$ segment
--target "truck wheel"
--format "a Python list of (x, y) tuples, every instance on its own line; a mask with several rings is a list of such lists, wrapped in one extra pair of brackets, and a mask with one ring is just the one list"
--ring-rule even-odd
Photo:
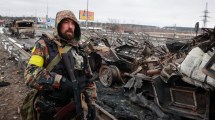
[(102, 65), (99, 70), (99, 77), (100, 81), (102, 84), (103, 85), (106, 87), (109, 87), (113, 85), (113, 73), (111, 68), (105, 65)]

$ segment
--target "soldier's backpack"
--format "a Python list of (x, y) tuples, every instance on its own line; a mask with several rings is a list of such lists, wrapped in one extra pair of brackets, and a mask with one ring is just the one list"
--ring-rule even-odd
[(36, 118), (36, 111), (35, 111), (33, 106), (36, 94), (37, 94), (37, 90), (33, 90), (29, 92), (25, 98), (25, 99), (22, 106), (20, 110), (21, 114), (23, 120), (36, 120), (37, 116)]

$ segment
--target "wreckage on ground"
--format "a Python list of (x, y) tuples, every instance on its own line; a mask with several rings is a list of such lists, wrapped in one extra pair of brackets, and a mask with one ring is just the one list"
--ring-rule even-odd
[(15, 20), (10, 24), (9, 28), (9, 32), (10, 31), (12, 35), (17, 36), (15, 37), (20, 38), (27, 37), (34, 38), (35, 32), (34, 25), (34, 21), (30, 20)]
[[(131, 102), (139, 106), (147, 109), (153, 112), (159, 119), (185, 119), (183, 118), (205, 120), (214, 119), (215, 106), (213, 102), (215, 99), (214, 89), (215, 85), (215, 75), (213, 62), (215, 58), (214, 52), (215, 34), (215, 29), (203, 29), (203, 33), (200, 35), (195, 37), (191, 40), (182, 42), (169, 43), (165, 46), (155, 46), (143, 37), (140, 39), (135, 39), (140, 37), (136, 35), (136, 37), (128, 36), (125, 40), (125, 37), (116, 37), (115, 41), (111, 41), (110, 42), (106, 36), (97, 34), (88, 38), (88, 43), (86, 49), (90, 56), (90, 63), (93, 70), (98, 72), (101, 84), (107, 88), (114, 88), (111, 90), (124, 89), (122, 94)], [(108, 105), (113, 109), (108, 111), (118, 118), (114, 110), (117, 105), (112, 106), (105, 100), (102, 105), (107, 107)], [(139, 115), (136, 115), (135, 119), (144, 119), (146, 118)], [(108, 43), (113, 43), (116, 41), (118, 44), (117, 46)], [(115, 94), (120, 94), (116, 92)]]

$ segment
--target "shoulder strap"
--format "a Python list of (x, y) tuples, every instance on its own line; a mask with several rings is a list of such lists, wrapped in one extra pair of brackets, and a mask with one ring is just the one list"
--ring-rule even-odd
[(66, 53), (73, 47), (71, 46), (64, 46), (66, 47), (62, 48), (61, 47), (62, 51), (59, 51), (59, 52), (51, 62), (47, 65), (46, 69), (49, 71), (51, 71), (54, 67), (54, 66), (58, 64), (61, 59), (61, 55), (62, 53)]
[(58, 46), (58, 50), (59, 52), (51, 62), (47, 65), (46, 69), (49, 71), (51, 71), (54, 67), (54, 66), (58, 64), (61, 59), (61, 54), (63, 53), (67, 53), (70, 49), (72, 46), (65, 46), (64, 48), (60, 47), (62, 46), (60, 42), (56, 40), (54, 36), (51, 34), (47, 32), (44, 33), (44, 34), (48, 39), (48, 40), (52, 41)]
[(63, 48), (62, 49), (62, 44), (58, 41), (57, 41), (53, 35), (47, 32), (44, 34), (49, 40), (51, 40), (58, 46), (58, 50), (59, 52), (51, 62), (47, 65), (46, 69), (49, 71), (51, 71), (54, 67), (54, 66), (58, 64), (61, 59), (61, 55), (62, 53), (66, 53), (73, 47), (71, 46), (66, 46)]
[(50, 40), (54, 40), (54, 36), (48, 32), (45, 32), (44, 35)]

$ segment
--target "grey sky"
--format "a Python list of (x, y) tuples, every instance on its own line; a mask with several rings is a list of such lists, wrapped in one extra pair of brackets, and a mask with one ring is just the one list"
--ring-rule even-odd
[[(180, 26), (193, 27), (198, 20), (202, 27), (202, 19), (204, 19), (199, 16), (202, 16), (207, 2), (208, 4), (209, 16), (212, 18), (209, 18), (208, 27), (215, 27), (215, 0), (89, 0), (89, 11), (95, 12), (95, 21), (104, 22), (110, 22), (110, 18), (116, 20), (120, 23), (129, 23), (149, 25), (155, 25), (160, 27), (167, 26)], [(47, 10), (47, 2), (48, 4), (48, 10), (49, 15), (53, 18), (55, 17), (57, 11), (61, 10), (66, 9), (72, 10), (78, 17), (79, 10), (86, 10), (87, 6), (87, 0), (0, 0), (0, 15), (19, 16), (30, 16), (45, 17)]]

